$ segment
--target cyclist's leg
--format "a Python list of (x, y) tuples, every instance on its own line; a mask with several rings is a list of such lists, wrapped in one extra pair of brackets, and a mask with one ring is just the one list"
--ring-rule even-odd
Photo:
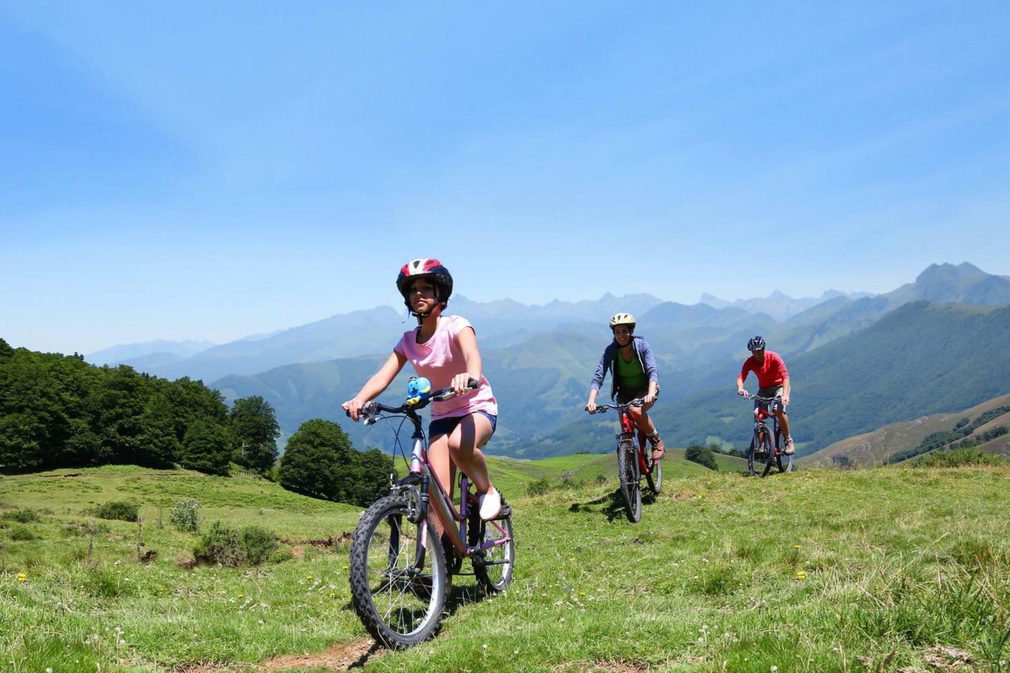
[[(428, 461), (432, 474), (442, 486), (451, 499), (453, 494), (454, 486), (454, 467), (451, 460), (448, 445), (448, 434), (440, 434), (430, 440), (428, 450)], [(434, 514), (433, 521), (436, 531), (440, 535), (449, 528), (454, 526), (455, 522), (443, 518), (440, 508), (432, 505), (428, 510)], [(438, 486), (432, 483), (429, 490), (430, 498), (436, 498)]]
[[(500, 508), (500, 496), (494, 488), (489, 475), (486, 459), (481, 449), (493, 435), (494, 426), (490, 418), (485, 414), (477, 412), (463, 417), (455, 428), (448, 436), (448, 450), (453, 463), (459, 467), (470, 479), (474, 484), (478, 494), (482, 496), (481, 518), (493, 518)], [(491, 500), (483, 507), (485, 496), (489, 496)]]

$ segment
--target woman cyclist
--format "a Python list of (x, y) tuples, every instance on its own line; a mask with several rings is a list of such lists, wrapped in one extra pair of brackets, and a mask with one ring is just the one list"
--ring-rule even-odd
[[(439, 482), (452, 495), (456, 465), (474, 482), (480, 498), (479, 514), (484, 521), (495, 518), (501, 510), (501, 497), (490, 481), (486, 460), (481, 450), (495, 431), (498, 409), (489, 382), (482, 376), (482, 362), (473, 326), (463, 317), (442, 315), (453, 288), (451, 273), (436, 259), (416, 259), (405, 264), (399, 272), (396, 284), (410, 313), (417, 318), (418, 326), (404, 333), (387, 360), (353, 398), (343, 403), (342, 408), (357, 422), (363, 406), (385, 390), (409, 359), (418, 376), (429, 378), (433, 389), (452, 387), (458, 395), (454, 399), (432, 402), (428, 454), (429, 462)], [(479, 381), (478, 387), (472, 391), (468, 386), (470, 380)], [(439, 528), (443, 530), (453, 523), (445, 520)]]
[(618, 403), (623, 404), (637, 398), (642, 398), (644, 403), (641, 407), (631, 407), (630, 411), (639, 428), (645, 429), (652, 448), (652, 460), (660, 460), (665, 454), (665, 446), (647, 411), (654, 403), (659, 392), (658, 374), (651, 348), (644, 338), (633, 335), (636, 324), (635, 318), (630, 313), (618, 313), (611, 317), (609, 324), (615, 340), (605, 349), (592, 380), (586, 409), (591, 413), (595, 412), (597, 395), (608, 371), (612, 378), (611, 398), (616, 397)]

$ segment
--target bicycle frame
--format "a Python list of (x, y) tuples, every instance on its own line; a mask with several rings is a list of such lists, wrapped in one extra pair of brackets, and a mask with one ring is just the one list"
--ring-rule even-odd
[[(445, 522), (456, 522), (458, 526), (447, 526), (443, 532), (448, 536), (456, 552), (463, 557), (470, 557), (489, 548), (506, 544), (510, 541), (506, 529), (496, 520), (487, 521), (487, 525), (493, 525), (503, 537), (490, 543), (478, 544), (472, 547), (466, 543), (470, 500), (473, 495), (469, 491), (470, 484), (466, 475), (460, 469), (460, 502), (458, 510), (449, 494), (432, 471), (428, 459), (428, 441), (422, 429), (422, 422), (416, 411), (424, 405), (395, 408), (372, 402), (375, 412), (384, 411), (409, 419), (414, 426), (412, 451), (409, 461), (409, 474), (392, 487), (391, 491), (403, 494), (413, 504), (411, 520), (416, 517), (415, 524), (424, 521), (416, 566), (423, 566), (423, 554), (428, 545), (429, 515), (432, 502)], [(366, 423), (371, 424), (377, 420), (376, 415), (367, 416)]]
[(637, 430), (638, 449), (637, 454), (641, 474), (649, 472), (651, 468), (648, 463), (645, 453), (645, 447), (647, 436), (645, 430), (639, 426), (634, 417), (630, 412), (631, 403), (617, 406), (620, 416), (621, 433), (617, 435), (617, 440), (632, 440)]
[[(780, 472), (792, 472), (792, 455), (783, 454), (781, 444), (781, 430), (777, 415), (772, 413), (771, 409), (762, 404), (755, 407), (754, 418), (754, 427), (750, 447), (747, 455), (748, 463), (748, 474), (753, 476), (757, 473), (754, 467), (755, 459), (759, 458), (766, 463), (761, 477), (767, 476), (774, 460)], [(747, 394), (747, 398), (770, 404), (781, 403), (781, 398), (777, 396), (769, 398)], [(770, 431), (766, 423), (769, 417), (772, 421), (772, 427)], [(768, 453), (763, 450), (765, 446), (769, 447)], [(783, 455), (787, 459), (783, 465)]]

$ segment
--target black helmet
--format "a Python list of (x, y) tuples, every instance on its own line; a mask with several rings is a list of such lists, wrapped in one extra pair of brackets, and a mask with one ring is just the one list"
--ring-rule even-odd
[(748, 350), (752, 352), (764, 350), (766, 346), (765, 339), (760, 336), (754, 336), (748, 341), (747, 346)]
[(447, 303), (453, 288), (453, 279), (447, 268), (437, 259), (418, 258), (409, 262), (402, 267), (397, 277), (396, 284), (399, 291), (404, 298), (405, 305), (410, 309), (410, 302), (408, 297), (411, 285), (417, 278), (425, 278), (431, 281), (437, 288), (437, 300), (442, 303)]

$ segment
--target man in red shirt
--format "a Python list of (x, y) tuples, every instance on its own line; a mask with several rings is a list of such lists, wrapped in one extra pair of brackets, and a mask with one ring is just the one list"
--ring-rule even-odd
[(758, 335), (749, 340), (747, 347), (753, 353), (743, 364), (740, 374), (737, 379), (738, 396), (749, 396), (744, 387), (744, 382), (749, 372), (753, 371), (758, 379), (759, 389), (756, 396), (768, 398), (781, 396), (781, 403), (775, 402), (769, 403), (755, 400), (755, 414), (759, 407), (763, 407), (775, 415), (785, 439), (784, 454), (789, 455), (794, 454), (794, 447), (785, 410), (790, 398), (790, 379), (785, 363), (776, 352), (766, 351), (765, 340)]

